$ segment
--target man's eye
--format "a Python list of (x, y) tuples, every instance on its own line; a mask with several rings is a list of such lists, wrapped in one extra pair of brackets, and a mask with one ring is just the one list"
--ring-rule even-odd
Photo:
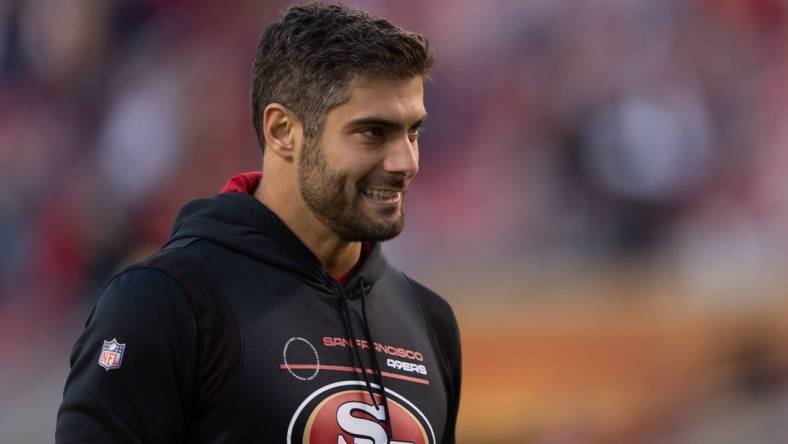
[(376, 127), (372, 127), (368, 128), (365, 128), (361, 130), (360, 131), (361, 134), (367, 137), (372, 138), (380, 138), (384, 136), (384, 132), (382, 128)]
[(418, 129), (413, 129), (409, 131), (408, 136), (411, 141), (413, 141), (417, 140), (420, 134), (420, 130)]

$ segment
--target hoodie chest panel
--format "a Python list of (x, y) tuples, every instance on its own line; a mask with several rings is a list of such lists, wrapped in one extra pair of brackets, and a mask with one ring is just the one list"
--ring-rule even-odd
[[(324, 434), (329, 442), (336, 443), (343, 432), (347, 443), (353, 443), (353, 430), (377, 443), (375, 437), (382, 423), (374, 415), (354, 413), (349, 418), (347, 406), (374, 408), (360, 370), (374, 368), (370, 357), (374, 353), (379, 364), (395, 424), (392, 440), (406, 442), (440, 442), (446, 415), (446, 392), (418, 303), (407, 285), (394, 278), (383, 278), (366, 297), (368, 319), (373, 341), (366, 341), (363, 329), (360, 300), (349, 300), (352, 325), (357, 341), (351, 339), (342, 320), (340, 298), (305, 283), (292, 275), (261, 263), (245, 260), (245, 265), (227, 270), (218, 291), (228, 300), (239, 325), (241, 340), (241, 361), (228, 403), (217, 423), (235, 422), (244, 437), (260, 435), (262, 442), (306, 442)], [(353, 348), (358, 349), (361, 365), (354, 359)], [(373, 387), (373, 396), (380, 395), (376, 383)], [(369, 373), (370, 383), (378, 380)], [(243, 436), (227, 437), (228, 442)]]

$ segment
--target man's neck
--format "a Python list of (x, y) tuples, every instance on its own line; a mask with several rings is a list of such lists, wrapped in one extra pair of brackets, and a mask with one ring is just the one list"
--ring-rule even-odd
[(358, 262), (361, 256), (361, 242), (349, 242), (341, 239), (329, 228), (307, 210), (299, 195), (295, 198), (282, 198), (285, 194), (272, 189), (275, 185), (266, 182), (265, 173), (253, 196), (275, 213), (292, 232), (298, 237), (332, 275), (336, 276), (343, 275), (351, 271)]

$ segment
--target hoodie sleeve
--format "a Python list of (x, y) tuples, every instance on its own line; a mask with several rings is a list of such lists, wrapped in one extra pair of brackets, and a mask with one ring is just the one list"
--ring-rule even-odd
[(444, 359), (446, 360), (450, 376), (450, 395), (449, 416), (444, 440), (444, 444), (454, 444), (456, 440), (455, 435), (459, 409), (462, 373), (462, 363), (460, 334), (458, 324), (452, 309), (442, 298), (438, 300), (445, 306), (441, 316), (443, 319), (434, 321), (438, 324), (442, 326), (442, 338), (437, 338), (438, 342), (442, 343), (444, 348)]
[(443, 444), (453, 444), (457, 441), (455, 435), (459, 409), (462, 373), (460, 335), (458, 325), (452, 309), (445, 300), (436, 295), (432, 302), (434, 309), (440, 306), (440, 310), (432, 311), (432, 321), (436, 329), (436, 341), (440, 344), (446, 367), (446, 374), (448, 374), (449, 410)]
[(432, 337), (441, 359), (441, 370), (444, 377), (448, 399), (448, 414), (442, 444), (453, 444), (457, 441), (455, 435), (460, 399), (462, 372), (462, 364), (460, 334), (457, 320), (451, 307), (446, 300), (434, 292), (415, 281), (411, 280), (423, 306), (427, 322), (431, 329)]
[(63, 401), (58, 412), (55, 443), (182, 443), (193, 399), (197, 333), (192, 309), (180, 285), (165, 272), (152, 268), (143, 267), (129, 270), (117, 276), (103, 292), (72, 352), (70, 373), (66, 382)]

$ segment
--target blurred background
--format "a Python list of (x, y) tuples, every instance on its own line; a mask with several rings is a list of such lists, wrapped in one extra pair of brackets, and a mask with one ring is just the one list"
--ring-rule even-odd
[[(464, 387), (459, 428), (460, 443), (597, 444), (788, 443), (788, 37), (788, 3), (783, 0), (428, 0), (380, 0), (347, 2), (429, 36), (440, 62), (425, 97), (431, 117), (421, 143), (421, 173), (409, 195), (406, 233), (385, 246), (393, 262), (447, 297), (458, 313), (464, 344)], [(260, 169), (248, 98), (251, 63), (258, 33), (289, 4), (275, 1), (165, 0), (0, 0), (0, 443), (51, 442), (71, 348), (102, 286), (115, 271), (159, 248), (179, 207), (191, 198), (213, 194), (236, 172)]]

